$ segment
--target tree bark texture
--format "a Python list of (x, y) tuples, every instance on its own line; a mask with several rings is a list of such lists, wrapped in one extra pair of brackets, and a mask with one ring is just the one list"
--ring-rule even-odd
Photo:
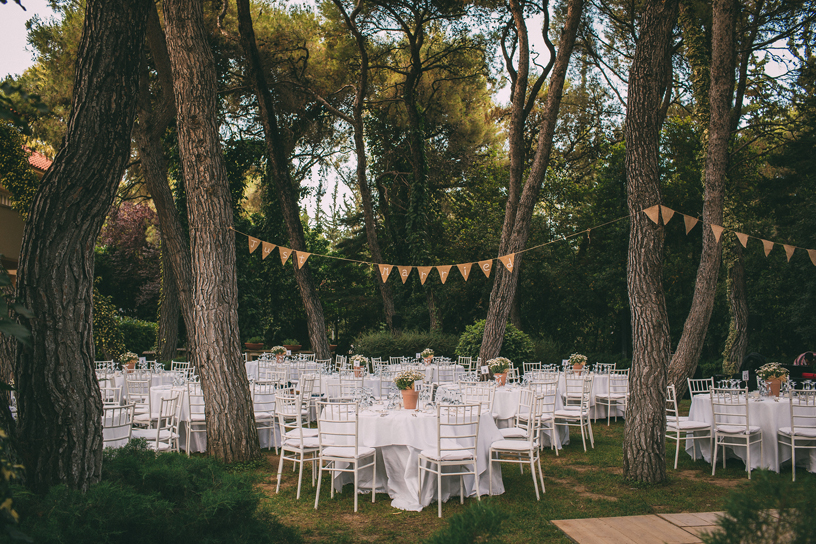
[[(18, 341), (15, 337), (0, 333), (0, 382), (11, 384), (15, 383), (14, 374), (14, 363)], [(12, 445), (16, 434), (16, 422), (13, 418), (9, 407), (11, 403), (11, 392), (0, 389), (0, 428), (6, 431), (12, 438)], [(13, 298), (14, 292), (14, 288), (10, 286), (0, 289), (0, 296), (5, 296), (7, 300)], [(4, 273), (1, 269), (0, 273)]]
[(180, 309), (177, 286), (170, 257), (165, 249), (167, 243), (162, 241), (161, 259), (162, 263), (161, 293), (157, 337), (156, 356), (158, 361), (169, 361), (175, 357), (178, 340), (178, 322), (180, 315)]
[(747, 352), (748, 342), (748, 336), (747, 332), (749, 311), (747, 301), (747, 293), (744, 264), (743, 248), (737, 240), (733, 240), (731, 245), (728, 268), (727, 288), (731, 318), (723, 356), (723, 367), (725, 372), (733, 374), (739, 372)]
[(678, 4), (676, 0), (651, 0), (646, 3), (640, 23), (640, 34), (629, 75), (627, 109), (624, 131), (626, 145), (625, 166), (627, 182), (627, 203), (631, 216), (627, 276), (633, 338), (633, 353), (630, 374), (630, 395), (625, 426), (623, 450), (625, 479), (646, 483), (658, 483), (666, 479), (665, 448), (665, 418), (666, 374), (670, 352), (669, 326), (662, 283), (662, 268), (664, 229), (662, 225), (655, 225), (641, 210), (661, 201), (659, 170), (659, 137), (661, 121), (660, 106), (671, 76), (671, 56), (672, 32), (677, 18)]
[[(503, 230), (513, 229), (508, 242), (499, 248), (499, 256), (516, 253), (513, 271), (508, 271), (503, 265), (494, 267), (495, 275), (486, 322), (484, 335), (479, 355), (484, 362), (499, 355), (502, 344), (508, 316), (516, 293), (522, 254), (518, 254), (526, 245), (530, 230), (532, 214), (540, 192), (548, 164), (552, 147), (552, 142), (568, 67), (583, 9), (583, 0), (570, 0), (567, 9), (567, 13), (551, 75), (545, 108), (542, 117), (537, 148), (530, 171), (519, 200), (514, 222), (509, 224), (507, 210)], [(511, 152), (521, 153), (520, 149)], [(518, 106), (514, 101), (514, 108)]]
[(194, 330), (190, 331), (197, 336), (195, 356), (204, 394), (208, 454), (229, 463), (253, 459), (261, 455), (249, 385), (239, 342), (235, 248), (230, 192), (219, 135), (216, 74), (213, 55), (209, 47), (203, 19), (202, 1), (169, 0), (165, 4), (166, 37), (173, 76), (180, 154), (188, 201), (192, 273)]
[(683, 332), (672, 359), (669, 371), (669, 383), (674, 383), (678, 396), (685, 393), (688, 378), (693, 375), (699, 361), (713, 308), (722, 254), (721, 241), (716, 241), (710, 226), (723, 224), (724, 188), (728, 165), (728, 148), (731, 132), (731, 104), (735, 81), (734, 62), (736, 6), (734, 0), (714, 0), (712, 16), (712, 42), (711, 79), (709, 95), (710, 111), (705, 169), (702, 250), (691, 308), (685, 322)]
[[(288, 161), (283, 140), (279, 130), (273, 99), (266, 78), (255, 38), (250, 9), (249, 0), (237, 0), (238, 22), (241, 46), (246, 57), (247, 73), (258, 101), (260, 118), (263, 127), (268, 157), (271, 166), (274, 183), (281, 205), (281, 209), (292, 247), (295, 251), (306, 251), (306, 246), (304, 233), (300, 217), (297, 192), (290, 174)], [(292, 264), (303, 303), (305, 308), (311, 346), (318, 359), (331, 359), (322, 305), (315, 288), (308, 263), (299, 268), (293, 259)]]
[(78, 55), (71, 113), (63, 146), (39, 186), (25, 227), (18, 270), (17, 299), (35, 313), (30, 321), (33, 348), (18, 349), (16, 363), (18, 398), (18, 434), (29, 487), (42, 494), (52, 485), (63, 482), (72, 488), (85, 490), (100, 478), (102, 455), (102, 403), (95, 372), (92, 327), (94, 260), (94, 246), (128, 160), (138, 85), (140, 54), (144, 42), (148, 1), (89, 0)]

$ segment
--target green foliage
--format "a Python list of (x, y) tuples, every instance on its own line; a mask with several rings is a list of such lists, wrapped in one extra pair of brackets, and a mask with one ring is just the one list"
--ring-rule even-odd
[(6, 269), (0, 266), (0, 333), (15, 337), (25, 345), (30, 346), (31, 338), (30, 330), (24, 325), (16, 322), (14, 318), (9, 315), (9, 309), (23, 317), (30, 318), (34, 317), (33, 313), (23, 305), (8, 300), (3, 290), (11, 286), (11, 281)]
[(93, 331), (96, 360), (118, 360), (120, 355), (126, 351), (124, 337), (119, 329), (116, 309), (111, 302), (110, 297), (103, 296), (94, 285), (93, 299), (94, 303), (93, 316)]
[(533, 340), (533, 355), (532, 360), (536, 362), (542, 362), (542, 364), (560, 364), (565, 350), (560, 343), (549, 337), (541, 337)]
[(366, 333), (359, 335), (354, 342), (354, 352), (371, 357), (380, 357), (384, 359), (391, 356), (413, 356), (417, 353), (421, 353), (426, 348), (431, 348), (437, 356), (443, 356), (454, 357), (457, 340), (456, 336), (437, 332), (413, 331), (405, 331), (399, 335), (395, 336), (385, 330), (380, 332)]
[(22, 527), (40, 543), (70, 542), (75, 544), (195, 542), (206, 543), (299, 543), (303, 541), (296, 531), (282, 525), (260, 505), (261, 493), (254, 488), (255, 476), (238, 471), (230, 473), (226, 466), (212, 458), (170, 454), (157, 455), (148, 449), (144, 441), (132, 441), (127, 447), (116, 450), (109, 449), (104, 452), (102, 481), (83, 493), (61, 485), (53, 487), (46, 496), (24, 495), (20, 508)]
[(813, 529), (813, 507), (816, 502), (816, 488), (810, 483), (792, 482), (786, 478), (779, 479), (765, 471), (755, 471), (750, 488), (733, 491), (726, 503), (726, 515), (720, 519), (719, 526), (723, 530), (701, 537), (706, 544), (759, 544), (783, 542), (793, 544), (816, 543), (816, 534)]
[[(534, 352), (534, 344), (528, 335), (511, 324), (507, 323), (500, 355), (509, 359), (517, 365), (523, 362), (531, 362)], [(484, 334), (485, 320), (480, 320), (472, 325), (467, 327), (460, 337), (456, 350), (456, 355), (474, 357), (478, 356)]]
[(22, 133), (8, 122), (0, 121), (0, 184), (11, 193), (12, 206), (25, 220), (39, 184), (39, 180), (32, 170), (28, 162), (28, 153), (23, 149), (24, 141)]
[[(40, 99), (39, 95), (30, 94), (24, 90), (22, 86), (16, 85), (9, 81), (5, 81), (0, 84), (0, 115), (0, 121), (5, 121), (10, 123), (21, 131), (25, 136), (33, 134), (25, 116), (19, 114), (20, 104), (26, 105), (24, 106), (40, 115), (47, 113), (49, 109)], [(16, 94), (19, 99), (17, 104), (14, 103), (12, 97)], [(19, 5), (21, 0), (15, 0)], [(4, 170), (0, 167), (0, 171)]]
[(140, 355), (145, 351), (151, 350), (155, 347), (158, 324), (153, 322), (144, 321), (128, 317), (118, 318), (118, 328), (122, 335), (124, 345), (127, 349)]
[(423, 541), (423, 544), (470, 544), (478, 542), (485, 544), (499, 544), (504, 541), (499, 537), (503, 531), (501, 525), (502, 521), (505, 516), (501, 511), (484, 501), (473, 504), (464, 511), (453, 516), (449, 519), (448, 526), (439, 530)]

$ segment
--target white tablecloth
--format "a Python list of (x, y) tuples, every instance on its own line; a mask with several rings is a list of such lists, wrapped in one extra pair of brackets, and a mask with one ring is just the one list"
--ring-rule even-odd
[[(418, 455), (424, 449), (436, 448), (437, 424), (436, 414), (428, 414), (411, 410), (389, 411), (385, 416), (372, 411), (363, 411), (359, 417), (359, 445), (377, 448), (377, 477), (376, 488), (378, 493), (388, 493), (392, 500), (391, 506), (402, 510), (419, 511), (437, 498), (436, 476), (423, 476), (422, 497), (418, 497)], [(489, 492), (488, 469), (489, 447), (494, 441), (503, 439), (491, 415), (485, 412), (481, 415), (477, 451), (477, 466), (480, 476), (480, 491), (483, 496)], [(443, 501), (459, 494), (459, 477), (449, 477), (442, 480)], [(498, 494), (505, 492), (498, 464), (494, 469), (493, 493)], [(360, 473), (359, 490), (364, 493), (371, 485), (371, 472), (367, 470)], [(464, 478), (465, 494), (470, 496), (475, 494), (475, 480), (472, 476)], [(353, 481), (353, 475), (341, 474), (335, 480), (334, 484), (337, 489)]]
[[(761, 467), (760, 444), (753, 444), (751, 452), (752, 469), (763, 468), (779, 472), (779, 465), (791, 460), (791, 450), (789, 446), (777, 443), (777, 430), (782, 427), (790, 427), (791, 423), (789, 399), (782, 397), (777, 400), (771, 398), (749, 399), (749, 425), (760, 427), (762, 432), (762, 448), (761, 452), (764, 456), (764, 466)], [(694, 395), (688, 417), (692, 420), (713, 423), (713, 414), (710, 395)], [(811, 472), (816, 472), (816, 449), (804, 450), (797, 449), (797, 466), (803, 464)], [(693, 441), (707, 462), (711, 462), (712, 456), (707, 439)], [(729, 458), (740, 458), (745, 462), (747, 458), (746, 448), (743, 446), (734, 448), (726, 447), (726, 453)], [(692, 454), (692, 443), (687, 443), (686, 447), (687, 453)]]

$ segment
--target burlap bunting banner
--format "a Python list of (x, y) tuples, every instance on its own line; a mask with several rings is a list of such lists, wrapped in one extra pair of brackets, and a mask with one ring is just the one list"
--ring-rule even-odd
[(713, 224), (710, 225), (716, 241), (719, 242), (721, 236), (724, 229), (722, 226), (721, 226)]
[(492, 267), (493, 260), (486, 260), (484, 261), (479, 261), (478, 263), (479, 267), (484, 273), (487, 278), (489, 278)]
[(419, 267), (418, 265), (417, 269), (420, 277), (421, 284), (425, 285), (424, 284), (428, 277), (433, 267), (429, 266), (423, 267)]
[(684, 221), (686, 233), (687, 234), (695, 227), (699, 220), (697, 218), (686, 215), (684, 215)]
[(441, 265), (436, 267), (438, 272), (440, 276), (441, 283), (444, 285), (449, 275), (450, 270), (452, 267), (452, 265)]
[(499, 257), (499, 259), (509, 272), (513, 273), (514, 261), (514, 254), (510, 254), (505, 256)]
[(470, 271), (473, 263), (463, 263), (465, 264), (460, 264), (456, 265), (463, 277), (465, 281), (467, 281), (469, 277)]
[(747, 248), (748, 235), (743, 233), (735, 232), (735, 234), (739, 241), (745, 249), (746, 248)]
[(382, 264), (378, 264), (379, 272), (380, 273), (382, 282), (385, 284), (392, 269), (392, 265)]
[(767, 257), (773, 248), (774, 244), (772, 241), (762, 239), (762, 244), (763, 242), (765, 256)]
[(302, 268), (308, 258), (311, 254), (311, 253), (304, 252), (300, 251), (295, 251), (296, 259), (297, 264), (298, 268)]
[(279, 246), (279, 251), (282, 264), (285, 264), (292, 252), (292, 250), (288, 248), (285, 248), (281, 246)]
[(810, 249), (807, 250), (807, 251), (812, 262), (815, 267), (816, 265), (816, 250)]
[(264, 259), (265, 260), (274, 249), (277, 245), (266, 242), (262, 242), (262, 259)]
[(256, 238), (250, 236), (249, 238), (248, 236), (249, 250), (250, 254), (254, 252), (259, 246), (260, 242), (260, 240)]
[(785, 251), (787, 257), (787, 261), (789, 262), (796, 248), (793, 246), (785, 244), (783, 244), (783, 247)]
[(668, 223), (671, 219), (675, 213), (675, 211), (669, 208), (664, 206), (660, 206), (662, 216), (664, 225), (668, 224)]
[(411, 271), (412, 266), (398, 266), (399, 275), (400, 275), (403, 284), (405, 283)]
[(643, 210), (646, 215), (656, 224), (659, 224), (660, 205), (655, 205), (650, 207)]

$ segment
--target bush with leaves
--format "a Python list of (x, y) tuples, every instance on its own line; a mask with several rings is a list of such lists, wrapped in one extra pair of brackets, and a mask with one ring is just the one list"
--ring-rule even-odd
[(443, 356), (454, 357), (457, 340), (456, 336), (436, 332), (414, 331), (406, 331), (396, 336), (386, 331), (361, 334), (354, 340), (354, 352), (370, 357), (379, 357), (385, 360), (391, 356), (408, 356), (412, 357), (428, 348), (432, 349), (437, 356)]
[[(504, 338), (500, 352), (500, 356), (508, 358), (518, 366), (522, 363), (531, 361), (534, 353), (534, 344), (528, 335), (511, 324), (507, 322)], [(460, 337), (456, 350), (457, 355), (462, 356), (477, 357), (481, 347), (485, 325), (485, 320), (480, 320), (467, 327)]]
[(119, 328), (116, 310), (109, 297), (102, 295), (95, 286), (93, 293), (93, 332), (96, 360), (117, 360), (126, 350), (123, 335)]
[(146, 351), (154, 349), (156, 343), (157, 327), (157, 323), (126, 317), (118, 318), (118, 327), (122, 335), (124, 344), (127, 349), (140, 355)]
[(423, 541), (423, 544), (471, 544), (477, 542), (485, 544), (499, 544), (504, 541), (498, 536), (502, 533), (501, 524), (505, 514), (488, 504), (482, 502), (474, 504), (462, 512), (451, 517), (447, 527), (439, 530)]

